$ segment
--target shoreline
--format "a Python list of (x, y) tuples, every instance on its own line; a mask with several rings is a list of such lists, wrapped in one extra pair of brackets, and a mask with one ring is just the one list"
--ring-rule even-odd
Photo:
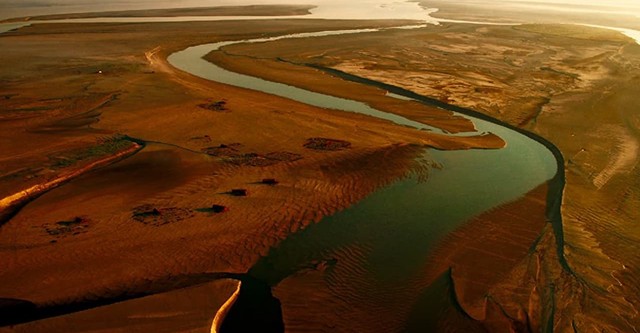
[[(548, 227), (541, 231), (541, 235), (532, 246), (533, 253), (528, 258), (528, 268), (537, 272), (535, 277), (517, 275), (518, 278), (533, 278), (532, 282), (533, 286), (531, 297), (539, 297), (542, 304), (554, 304), (551, 308), (545, 307), (532, 311), (543, 311), (543, 322), (538, 325), (542, 327), (550, 327), (565, 318), (554, 314), (554, 307), (569, 306), (574, 303), (564, 303), (556, 304), (555, 298), (558, 291), (547, 289), (557, 279), (562, 279), (567, 283), (574, 283), (581, 278), (580, 267), (576, 263), (574, 258), (570, 258), (566, 251), (572, 252), (569, 247), (573, 243), (567, 243), (566, 228), (572, 233), (571, 226), (564, 225), (563, 219), (565, 215), (563, 203), (565, 200), (564, 193), (567, 189), (567, 173), (571, 174), (571, 159), (569, 159), (569, 166), (565, 168), (565, 157), (559, 147), (543, 135), (544, 131), (533, 132), (531, 128), (528, 130), (491, 116), (481, 113), (479, 118), (484, 118), (489, 121), (493, 119), (505, 124), (509, 128), (514, 130), (540, 143), (553, 154), (557, 165), (556, 174), (550, 181), (546, 197), (545, 214), (548, 221)], [(297, 60), (292, 61), (286, 57), (282, 60), (278, 58), (271, 61), (284, 61), (295, 64), (305, 63)], [(631, 56), (636, 45), (632, 43), (622, 43), (625, 48), (630, 48)], [(486, 306), (494, 308), (502, 305), (493, 301), (489, 301)], [(501, 298), (510, 299), (498, 290), (492, 291)], [(507, 303), (508, 306), (513, 307), (520, 303)], [(617, 43), (621, 41), (617, 38), (611, 41)], [(542, 273), (550, 269), (553, 273)], [(541, 276), (545, 274), (554, 274), (550, 276)], [(247, 56), (243, 54), (235, 54), (239, 56)], [(475, 112), (468, 108), (462, 108)], [(267, 54), (266, 58), (270, 59)]]
[(224, 319), (238, 298), (239, 296), (242, 285), (242, 281), (238, 279), (237, 287), (233, 294), (228, 298), (215, 314), (212, 324), (211, 333), (220, 333), (220, 329), (224, 320)]
[[(323, 216), (340, 210), (416, 167), (413, 157), (418, 149), (406, 143), (422, 143), (414, 138), (417, 131), (350, 114), (340, 114), (275, 97), (203, 81), (173, 70), (163, 72), (162, 63), (155, 63), (144, 54), (156, 50), (160, 57), (168, 50), (217, 38), (232, 38), (243, 23), (139, 25), (149, 31), (127, 34), (131, 29), (122, 25), (35, 26), (1, 37), (0, 42), (10, 45), (14, 40), (25, 40), (28, 55), (43, 51), (51, 55), (44, 60), (52, 62), (70, 58), (74, 60), (70, 69), (47, 66), (45, 71), (30, 72), (34, 63), (29, 57), (8, 57), (7, 63), (26, 63), (24, 76), (7, 88), (3, 101), (11, 115), (20, 115), (25, 106), (45, 106), (41, 112), (48, 122), (86, 112), (103, 93), (119, 90), (122, 94), (105, 108), (92, 128), (69, 126), (64, 133), (34, 133), (17, 126), (32, 119), (15, 117), (15, 133), (4, 131), (26, 144), (20, 149), (35, 155), (63, 147), (78, 136), (89, 142), (96, 133), (124, 133), (132, 137), (189, 148), (190, 151), (154, 144), (132, 158), (89, 174), (46, 193), (27, 206), (9, 223), (2, 226), (2, 264), (9, 268), (3, 274), (3, 296), (27, 300), (41, 306), (74, 300), (80, 302), (90, 295), (110, 295), (115, 287), (124, 287), (143, 278), (153, 280), (160, 274), (174, 274), (207, 271), (244, 271), (255, 258), (264, 253), (288, 233), (316, 222)], [(240, 154), (264, 154), (284, 151), (304, 158), (270, 167), (234, 166), (195, 150), (240, 142)], [(132, 209), (142, 204), (151, 204), (161, 209), (197, 210), (214, 203), (232, 207), (226, 215), (197, 214), (191, 219), (158, 227), (138, 223), (131, 219)], [(262, 31), (272, 34), (299, 31), (318, 31), (318, 27), (349, 28), (376, 25), (372, 22), (292, 22), (254, 23), (240, 37)], [(53, 244), (42, 223), (49, 225), (79, 215), (86, 215), (92, 221), (87, 233), (66, 236)], [(350, 141), (353, 147), (342, 151), (313, 151), (302, 146), (307, 138), (323, 136)], [(250, 188), (251, 195), (243, 200), (222, 194), (226, 190), (239, 186)], [(197, 105), (227, 99), (226, 112), (207, 111)], [(186, 37), (167, 40), (163, 29), (186, 31)], [(105, 43), (119, 52), (106, 58), (93, 58), (93, 52), (100, 57)], [(280, 186), (268, 187), (254, 184), (262, 178), (277, 178)], [(40, 42), (57, 35), (62, 44), (50, 45)], [(214, 28), (228, 34), (213, 38), (209, 32)], [(260, 135), (245, 132), (247, 128), (261, 128)], [(43, 285), (40, 272), (47, 272), (47, 284)], [(31, 81), (29, 75), (36, 74), (43, 79)], [(23, 274), (24, 269), (37, 270), (36, 274)], [(131, 250), (141, 246), (147, 248), (143, 252)], [(172, 131), (156, 131), (171, 125)], [(121, 32), (120, 39), (112, 39), (113, 34)], [(78, 264), (85, 268), (75, 275)], [(285, 210), (277, 203), (287, 201)], [(125, 267), (139, 267), (129, 273)], [(54, 84), (61, 89), (46, 90)], [(264, 132), (272, 139), (263, 140)], [(27, 128), (39, 125), (29, 122)], [(61, 85), (69, 81), (76, 85)]]
[[(544, 146), (553, 156), (556, 164), (556, 171), (554, 177), (539, 186), (548, 185), (545, 198), (547, 203), (545, 207), (547, 222), (550, 222), (553, 227), (558, 243), (558, 255), (561, 266), (570, 273), (571, 271), (564, 257), (563, 246), (564, 248), (562, 229), (562, 218), (560, 210), (560, 206), (555, 204), (562, 202), (562, 194), (564, 186), (564, 157), (558, 148), (548, 140), (537, 134), (507, 123), (498, 119), (471, 109), (458, 106), (447, 103), (415, 93), (406, 89), (350, 74), (342, 71), (311, 64), (300, 65), (295, 63), (294, 65), (310, 67), (351, 82), (372, 86), (385, 90), (389, 93), (400, 96), (419, 101), (425, 104), (439, 108), (475, 117), (503, 127), (508, 128), (529, 138)], [(457, 301), (455, 290), (452, 297)], [(250, 70), (246, 70), (247, 74), (253, 76)], [(459, 310), (467, 314), (460, 305)], [(278, 58), (279, 61), (286, 61)]]
[[(635, 191), (637, 164), (632, 163), (633, 150), (626, 155), (623, 147), (634, 147), (637, 142), (637, 117), (624, 106), (637, 102), (637, 75), (613, 76), (606, 71), (599, 73), (580, 73), (585, 68), (557, 63), (550, 68), (560, 68), (567, 77), (571, 75), (592, 81), (591, 85), (567, 85), (568, 91), (552, 98), (536, 112), (534, 120), (525, 125), (532, 135), (541, 137), (550, 144), (544, 145), (555, 154), (559, 172), (548, 190), (558, 196), (548, 196), (547, 215), (552, 222), (542, 233), (526, 263), (520, 264), (512, 280), (499, 284), (513, 293), (519, 288), (533, 288), (530, 295), (520, 295), (516, 297), (501, 289), (491, 291), (514, 319), (520, 306), (527, 303), (527, 297), (538, 297), (543, 304), (554, 304), (550, 307), (533, 308), (533, 316), (543, 311), (544, 321), (540, 327), (566, 324), (566, 315), (553, 314), (555, 308), (571, 313), (571, 308), (578, 300), (564, 290), (547, 289), (559, 282), (574, 286), (587, 294), (589, 299), (602, 303), (607, 310), (589, 309), (589, 317), (580, 321), (581, 328), (591, 322), (596, 327), (631, 327), (634, 322), (628, 307), (638, 301), (632, 284), (638, 280), (630, 275), (637, 271), (638, 262), (623, 253), (638, 236), (628, 229), (629, 235), (621, 238), (622, 244), (612, 241), (622, 228), (631, 228), (633, 215), (637, 217), (637, 196), (618, 197), (619, 191)], [(597, 32), (594, 40), (573, 38), (573, 33), (581, 34), (583, 30), (577, 28), (577, 33), (564, 28), (569, 35), (557, 34), (557, 29), (540, 35), (546, 42), (557, 38), (575, 49), (600, 54), (605, 48), (620, 53), (620, 59), (599, 59), (583, 55), (585, 63), (615, 70), (637, 63), (639, 49), (637, 45), (614, 35), (610, 41)], [(322, 54), (325, 59), (313, 60), (313, 64), (334, 64), (341, 69), (351, 70), (376, 80), (385, 79), (394, 83), (414, 87), (396, 76), (397, 64), (376, 67), (367, 65), (366, 61), (372, 58), (380, 60), (384, 51), (358, 54), (353, 61), (343, 52), (334, 51)], [(627, 163), (605, 187), (593, 175), (605, 175), (611, 162), (607, 162), (607, 157)], [(296, 46), (310, 54), (321, 47), (308, 44), (308, 50), (298, 44), (278, 45), (283, 58), (293, 63), (306, 63), (287, 49)], [(584, 278), (598, 287), (619, 284), (621, 289), (596, 292), (581, 284)], [(484, 110), (496, 118), (510, 119), (511, 128), (521, 131), (509, 116), (518, 110), (501, 113)], [(235, 48), (235, 52), (240, 55), (261, 51), (269, 56), (273, 53), (266, 49)], [(473, 105), (474, 94), (468, 99), (461, 99), (463, 104)], [(411, 73), (416, 77), (421, 73), (431, 73), (433, 69), (427, 68), (422, 72)], [(617, 314), (594, 319), (611, 310)], [(535, 72), (544, 73), (546, 67), (534, 67)], [(373, 75), (378, 67), (387, 73), (380, 75)], [(578, 97), (588, 99), (580, 103), (573, 98)], [(427, 51), (440, 50), (431, 44)], [(452, 46), (445, 51), (461, 51)], [(467, 31), (461, 28), (453, 28), (449, 31)], [(616, 137), (603, 137), (609, 131)], [(515, 284), (529, 278), (530, 283)], [(607, 111), (612, 108), (619, 111), (613, 114)], [(595, 273), (590, 267), (600, 265)], [(565, 130), (575, 124), (576, 130)], [(532, 275), (522, 274), (527, 269)], [(517, 51), (519, 45), (510, 45)], [(599, 128), (599, 119), (605, 125)], [(479, 67), (480, 73), (488, 69)], [(508, 29), (496, 29), (507, 33)], [(485, 28), (482, 34), (491, 30)]]
[[(439, 150), (478, 149), (498, 149), (506, 147), (506, 142), (494, 133), (479, 133), (468, 136), (456, 136), (447, 134), (467, 131), (476, 132), (472, 122), (462, 117), (456, 117), (450, 114), (440, 115), (443, 119), (438, 124), (434, 125), (434, 130), (440, 130), (444, 133), (438, 133), (422, 126), (430, 126), (428, 121), (416, 121), (398, 112), (386, 111), (381, 111), (379, 105), (386, 106), (390, 105), (390, 99), (378, 93), (383, 100), (372, 104), (379, 109), (373, 108), (367, 103), (353, 99), (344, 99), (349, 96), (342, 94), (326, 95), (332, 101), (323, 104), (316, 101), (310, 104), (305, 103), (299, 95), (306, 95), (308, 99), (314, 100), (323, 95), (321, 90), (309, 88), (308, 84), (297, 86), (284, 83), (266, 80), (259, 75), (245, 75), (218, 66), (207, 59), (208, 55), (227, 45), (245, 44), (259, 44), (259, 42), (271, 42), (281, 40), (299, 39), (297, 35), (305, 36), (300, 39), (339, 35), (348, 35), (379, 31), (376, 29), (358, 29), (354, 30), (333, 30), (275, 36), (253, 40), (247, 43), (246, 40), (218, 42), (192, 46), (169, 54), (164, 54), (165, 58), (160, 59), (162, 69), (170, 66), (186, 75), (218, 83), (290, 100), (299, 103), (321, 108), (329, 112), (350, 113), (372, 118), (372, 120), (388, 122), (396, 126), (409, 128), (423, 134), (414, 136), (423, 145)], [(224, 75), (238, 76), (243, 77), (243, 81), (251, 80), (269, 90), (264, 91), (259, 88), (244, 86), (239, 86), (216, 80), (216, 74), (205, 72), (193, 73), (188, 70), (193, 66), (200, 68), (206, 65), (226, 71)], [(340, 103), (347, 104), (342, 109), (334, 107)], [(360, 90), (362, 86), (354, 86), (350, 90)], [(430, 110), (437, 116), (442, 110)], [(345, 83), (342, 79), (334, 82), (340, 85)], [(196, 55), (189, 55), (190, 50), (195, 50)], [(192, 64), (196, 59), (201, 62), (196, 65)], [(397, 29), (397, 26), (385, 27), (391, 29)], [(188, 62), (181, 58), (194, 59)], [(279, 88), (288, 92), (280, 93)], [(176, 57), (175, 61), (170, 60), (171, 57)], [(212, 52), (209, 48), (215, 48)]]
[(557, 168), (556, 174), (552, 179), (548, 181), (549, 185), (547, 197), (547, 217), (552, 223), (556, 236), (559, 255), (563, 268), (568, 272), (572, 272), (564, 256), (564, 240), (562, 222), (561, 206), (565, 184), (565, 160), (560, 149), (547, 139), (537, 134), (522, 128), (515, 126), (486, 114), (471, 109), (450, 104), (425, 96), (416, 93), (400, 87), (361, 77), (338, 70), (330, 68), (314, 65), (307, 65), (347, 80), (367, 85), (375, 86), (386, 90), (394, 94), (421, 101), (423, 103), (478, 118), (510, 129), (528, 137), (544, 146), (551, 152), (555, 159)]

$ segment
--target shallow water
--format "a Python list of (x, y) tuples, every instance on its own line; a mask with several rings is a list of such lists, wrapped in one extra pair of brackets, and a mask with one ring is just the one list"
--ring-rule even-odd
[(171, 8), (226, 6), (288, 4), (303, 5), (317, 5), (315, 9), (311, 10), (310, 18), (335, 19), (405, 19), (428, 20), (428, 11), (424, 11), (417, 2), (380, 0), (352, 0), (348, 1), (340, 0), (193, 0), (171, 1), (126, 1), (112, 0), (99, 2), (78, 0), (42, 0), (32, 3), (27, 3), (16, 0), (15, 4), (10, 3), (11, 0), (5, 0), (9, 3), (0, 3), (0, 19), (16, 17), (69, 13), (148, 9)]
[[(174, 66), (184, 71), (203, 78), (240, 87), (256, 90), (288, 98), (318, 107), (365, 114), (394, 122), (400, 125), (444, 133), (439, 129), (390, 113), (375, 109), (364, 103), (314, 92), (291, 86), (225, 70), (201, 58), (210, 52), (232, 44), (265, 42), (288, 38), (321, 38), (325, 36), (358, 33), (371, 33), (379, 29), (359, 29), (310, 33), (295, 34), (269, 38), (263, 38), (240, 41), (230, 41), (194, 46), (168, 56), (168, 61)], [(458, 135), (476, 135), (483, 132), (491, 132), (497, 134), (507, 142), (507, 147), (499, 150), (471, 150), (459, 152), (443, 152), (433, 151), (432, 155), (445, 161), (456, 155), (478, 158), (494, 164), (494, 169), (501, 178), (512, 174), (518, 174), (507, 186), (501, 186), (503, 193), (522, 194), (549, 179), (555, 174), (556, 168), (555, 160), (550, 152), (541, 144), (513, 130), (477, 118), (469, 117), (473, 121), (478, 132), (464, 133)], [(486, 176), (488, 170), (480, 170), (471, 167), (472, 176), (467, 172), (460, 170), (467, 178), (474, 178), (476, 173), (481, 178)], [(504, 163), (493, 163), (501, 159)]]
[[(471, 118), (479, 132), (494, 132), (507, 142), (507, 148), (496, 150), (438, 151), (426, 150), (423, 157), (435, 160), (443, 166), (442, 170), (432, 169), (428, 181), (422, 182), (416, 177), (404, 179), (373, 193), (360, 202), (303, 230), (289, 236), (253, 267), (250, 274), (256, 278), (274, 285), (313, 261), (332, 259), (338, 252), (348, 248), (364, 248), (368, 250), (351, 253), (347, 261), (338, 261), (327, 279), (341, 281), (330, 286), (336, 296), (334, 300), (348, 307), (364, 300), (373, 303), (410, 299), (423, 290), (414, 290), (408, 282), (414, 279), (438, 240), (464, 223), (470, 218), (500, 204), (516, 199), (554, 176), (556, 169), (556, 162), (552, 154), (541, 144), (513, 130), (479, 119)], [(353, 30), (298, 34), (272, 38), (210, 44), (193, 47), (169, 56), (172, 65), (198, 76), (228, 84), (261, 91), (285, 97), (323, 108), (362, 113), (391, 121), (398, 124), (443, 133), (439, 129), (373, 108), (361, 102), (325, 95), (286, 85), (227, 71), (202, 59), (205, 54), (220, 47), (240, 42), (267, 42), (283, 38), (320, 38), (324, 36), (351, 33), (375, 33), (376, 29)], [(368, 282), (365, 286), (351, 276), (340, 276), (339, 269), (353, 263), (365, 268)], [(138, 22), (189, 21), (195, 18), (133, 18), (124, 20)], [(78, 21), (95, 22), (117, 22), (121, 19), (104, 18)], [(212, 21), (220, 18), (201, 18)], [(478, 133), (464, 133), (460, 135), (474, 135)]]
[[(97, 3), (69, 0), (65, 2), (56, 1), (55, 5), (14, 3), (0, 4), (0, 19), (16, 17), (52, 14), (84, 12), (92, 12), (142, 9), (211, 6), (235, 6), (261, 4), (279, 4), (316, 5), (309, 15), (291, 16), (191, 16), (169, 17), (146, 17), (98, 18), (39, 21), (31, 21), (30, 24), (43, 23), (99, 23), (118, 22), (122, 23), (157, 22), (217, 21), (230, 20), (245, 20), (290, 19), (298, 18), (309, 19), (361, 19), (365, 20), (374, 19), (410, 19), (436, 25), (444, 22), (493, 25), (512, 25), (521, 23), (502, 23), (434, 18), (430, 15), (437, 12), (438, 8), (426, 8), (414, 1), (360, 0), (349, 1), (339, 0), (243, 0), (239, 1), (221, 0), (212, 1), (200, 0), (185, 0), (178, 3), (171, 1), (120, 1), (114, 0)], [(563, 9), (573, 11), (602, 11), (603, 15), (610, 13), (604, 10), (605, 7), (594, 9), (588, 7), (582, 8), (582, 2), (574, 3), (563, 1), (538, 1), (544, 3), (566, 3), (568, 7), (553, 6), (549, 7), (551, 11)], [(615, 13), (640, 13), (640, 5), (622, 0), (616, 2), (610, 2), (608, 8), (613, 7), (618, 8), (622, 11)], [(620, 32), (633, 39), (640, 45), (640, 31), (626, 28), (583, 24), (588, 26), (604, 28)], [(10, 24), (0, 24), (0, 34), (29, 24), (23, 23), (12, 23)], [(499, 3), (485, 3), (485, 7), (500, 6)], [(512, 4), (518, 4), (518, 1), (511, 1)], [(540, 4), (535, 4), (536, 8), (540, 8)], [(635, 14), (640, 18), (640, 14)]]
[[(419, 19), (420, 13), (417, 2), (394, 1), (384, 0), (353, 0), (349, 1), (337, 0), (182, 0), (176, 1), (162, 0), (158, 1), (142, 0), (131, 1), (117, 0), (94, 1), (82, 0), (41, 0), (35, 1), (5, 0), (0, 3), (0, 19), (15, 17), (80, 12), (91, 12), (125, 10), (153, 9), (183, 7), (232, 6), (254, 4), (304, 4), (319, 5), (318, 9), (313, 12), (316, 16), (326, 18), (351, 18), (366, 17), (377, 18), (381, 17), (410, 18), (414, 17)], [(563, 11), (593, 13), (600, 13), (604, 15), (634, 15), (640, 17), (640, 4), (634, 0), (589, 1), (581, 0), (489, 0), (482, 1), (474, 0), (465, 0), (472, 4), (481, 3), (484, 7), (501, 6), (511, 6), (525, 11), (530, 8), (539, 10), (544, 9), (550, 12)]]
[[(470, 117), (479, 132), (494, 132), (507, 142), (506, 148), (495, 150), (442, 151), (426, 149), (423, 158), (436, 160), (444, 168), (431, 170), (428, 180), (421, 182), (417, 176), (398, 181), (373, 193), (358, 203), (319, 222), (291, 235), (275, 247), (248, 272), (252, 277), (274, 286), (303, 267), (307, 267), (313, 262), (333, 259), (345, 249), (356, 249), (345, 258), (340, 258), (325, 279), (332, 282), (330, 286), (337, 306), (348, 307), (365, 304), (372, 305), (411, 300), (424, 290), (414, 290), (409, 282), (420, 278), (418, 274), (438, 240), (463, 224), (472, 217), (500, 204), (515, 200), (554, 176), (557, 170), (556, 160), (552, 153), (540, 143), (515, 131), (487, 121)], [(285, 97), (312, 105), (331, 109), (361, 113), (389, 120), (403, 126), (426, 128), (423, 124), (373, 108), (361, 102), (338, 98), (225, 70), (201, 58), (211, 51), (226, 45), (243, 42), (268, 42), (264, 38), (255, 40), (215, 43), (189, 48), (171, 55), (168, 61), (175, 67), (203, 78)], [(371, 33), (370, 29), (291, 35), (269, 39), (292, 38), (321, 38), (324, 34)], [(367, 284), (361, 283), (362, 276), (339, 276), (355, 266), (366, 271)], [(392, 93), (390, 97), (408, 98)]]
[[(443, 133), (440, 129), (429, 126), (406, 118), (401, 116), (377, 110), (364, 103), (314, 92), (295, 87), (225, 70), (203, 59), (204, 56), (212, 51), (239, 42), (219, 42), (191, 47), (185, 50), (173, 54), (168, 57), (169, 63), (182, 70), (206, 79), (260, 91), (275, 95), (284, 97), (319, 107), (360, 113), (391, 121), (403, 125)], [(379, 29), (359, 29), (355, 30), (345, 30), (297, 34), (268, 38), (255, 39), (242, 42), (260, 43), (289, 38), (307, 38), (346, 34), (374, 32)]]

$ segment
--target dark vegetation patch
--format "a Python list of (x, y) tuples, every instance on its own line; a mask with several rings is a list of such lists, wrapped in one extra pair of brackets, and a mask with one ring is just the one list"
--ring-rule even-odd
[(132, 142), (126, 135), (116, 135), (114, 136), (99, 139), (96, 145), (90, 147), (85, 149), (73, 151), (58, 155), (49, 157), (53, 162), (51, 166), (52, 169), (59, 169), (71, 166), (82, 161), (110, 155), (114, 154), (130, 146)]
[(256, 153), (245, 153), (247, 154), (242, 154), (226, 159), (226, 162), (236, 165), (243, 166), (250, 166), (261, 167), (270, 166), (279, 163), (280, 161), (268, 158), (263, 155)]
[(304, 145), (305, 148), (316, 150), (336, 151), (339, 150), (347, 149), (351, 147), (351, 143), (347, 141), (327, 138), (309, 138)]
[(60, 221), (54, 223), (50, 223), (42, 225), (41, 228), (49, 235), (54, 237), (54, 240), (51, 242), (55, 242), (60, 239), (70, 236), (74, 236), (88, 232), (90, 225), (90, 221), (88, 218), (81, 216), (77, 216), (70, 220)]
[(244, 166), (252, 166), (261, 167), (274, 165), (283, 162), (290, 162), (302, 159), (302, 156), (299, 154), (288, 152), (272, 152), (265, 155), (257, 153), (251, 153), (243, 154), (229, 158), (225, 161), (232, 164)]
[(17, 170), (13, 170), (0, 175), (0, 181), (7, 181), (15, 179), (29, 180), (34, 178), (39, 177), (45, 172), (45, 168), (40, 167), (36, 168), (28, 167), (20, 169)]
[(248, 190), (246, 189), (233, 189), (227, 193), (233, 196), (247, 196), (248, 194)]
[(189, 141), (196, 142), (200, 144), (208, 144), (212, 141), (210, 136), (209, 135), (205, 135), (203, 136), (193, 137), (189, 139)]
[(132, 219), (145, 225), (158, 226), (178, 222), (194, 216), (193, 212), (190, 209), (174, 207), (164, 208), (157, 208), (152, 205), (147, 204), (133, 208)]
[(215, 204), (210, 207), (196, 209), (196, 211), (206, 213), (214, 213), (218, 214), (219, 213), (223, 213), (229, 211), (229, 208), (223, 205)]
[(254, 152), (242, 153), (239, 149), (243, 146), (239, 143), (233, 143), (229, 144), (222, 144), (216, 147), (208, 147), (201, 150), (211, 156), (223, 157), (225, 162), (236, 165), (243, 166), (251, 166), (262, 167), (274, 165), (283, 162), (292, 162), (302, 159), (302, 155), (290, 152), (283, 151), (264, 154)]
[(262, 179), (262, 181), (260, 183), (267, 185), (276, 185), (280, 182), (279, 181), (273, 178), (264, 178), (266, 179)]
[(278, 161), (289, 162), (296, 161), (302, 159), (302, 155), (285, 151), (280, 151), (282, 152), (271, 152), (266, 154), (265, 156), (266, 158)]
[(202, 149), (202, 151), (209, 155), (219, 157), (233, 157), (239, 155), (239, 150), (243, 145), (239, 143), (231, 143), (229, 144), (221, 144), (216, 147), (210, 147)]
[(201, 108), (212, 111), (221, 112), (228, 112), (228, 110), (226, 107), (227, 102), (225, 100), (222, 100), (218, 101), (213, 101), (197, 105)]

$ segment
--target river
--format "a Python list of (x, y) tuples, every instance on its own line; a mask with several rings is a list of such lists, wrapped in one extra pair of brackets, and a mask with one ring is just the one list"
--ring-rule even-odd
[[(373, 193), (360, 202), (290, 236), (275, 247), (250, 270), (248, 283), (243, 284), (240, 299), (258, 298), (273, 305), (272, 295), (263, 288), (256, 288), (256, 283), (272, 287), (299, 270), (316, 262), (331, 261), (344, 249), (366, 247), (368, 251), (350, 255), (347, 261), (338, 260), (325, 280), (335, 281), (329, 288), (343, 308), (356, 307), (349, 302), (396, 302), (400, 295), (412, 297), (424, 290), (414, 290), (410, 281), (415, 280), (420, 269), (436, 242), (474, 216), (506, 202), (516, 200), (537, 186), (553, 178), (558, 170), (556, 160), (552, 152), (539, 142), (514, 130), (489, 121), (467, 116), (473, 122), (478, 132), (493, 132), (508, 143), (504, 149), (489, 150), (440, 151), (426, 148), (423, 158), (434, 160), (443, 166), (442, 170), (432, 169), (427, 181), (420, 181), (416, 176), (401, 180)], [(400, 125), (436, 131), (439, 130), (394, 114), (375, 109), (359, 101), (348, 100), (228, 71), (201, 58), (210, 52), (231, 44), (263, 42), (286, 38), (325, 38), (330, 35), (374, 33), (380, 29), (366, 29), (297, 34), (277, 37), (215, 43), (191, 47), (171, 55), (168, 60), (176, 68), (206, 79), (281, 96), (312, 105), (335, 110), (360, 113), (394, 122)], [(366, 270), (368, 284), (357, 283), (360, 279), (348, 275), (350, 268), (345, 266), (355, 264)], [(404, 96), (395, 92), (398, 97), (411, 98), (411, 94)], [(341, 295), (346, 289), (350, 295)]]
[[(438, 106), (464, 113), (475, 125), (478, 132), (492, 132), (507, 141), (505, 149), (489, 150), (442, 151), (426, 149), (422, 158), (433, 160), (442, 165), (442, 169), (432, 169), (426, 182), (414, 177), (400, 180), (371, 194), (363, 200), (348, 208), (289, 236), (256, 263), (248, 273), (238, 299), (254, 301), (260, 306), (279, 306), (271, 294), (272, 287), (304, 268), (319, 262), (331, 262), (331, 269), (326, 272), (325, 280), (332, 281), (328, 287), (336, 306), (347, 309), (357, 307), (363, 302), (374, 306), (379, 303), (409, 301), (433, 286), (418, 286), (410, 282), (416, 280), (420, 269), (438, 241), (474, 216), (499, 205), (519, 198), (532, 189), (563, 173), (559, 168), (562, 164), (560, 153), (551, 151), (554, 147), (540, 138), (526, 134), (485, 117), (481, 119), (469, 116), (472, 112), (451, 106)], [(365, 29), (288, 35), (267, 39), (258, 39), (206, 44), (189, 48), (171, 55), (168, 61), (177, 68), (203, 78), (281, 96), (319, 107), (333, 109), (337, 112), (357, 112), (391, 121), (400, 125), (438, 132), (442, 131), (397, 115), (378, 110), (358, 101), (339, 98), (228, 71), (202, 59), (204, 55), (221, 47), (237, 43), (265, 42), (283, 38), (326, 38), (330, 35), (354, 33), (376, 33), (379, 29)], [(202, 20), (216, 20), (222, 18), (129, 18), (123, 20), (154, 22)], [(417, 98), (413, 93), (393, 90), (389, 96), (401, 98)], [(59, 21), (64, 22), (118, 22), (122, 19), (102, 19)], [(233, 306), (230, 316), (247, 315), (241, 307)], [(352, 274), (354, 264), (359, 271), (358, 276), (366, 276), (367, 284)], [(5, 31), (25, 25), (17, 24), (1, 26)], [(352, 248), (358, 249), (345, 257), (339, 253)], [(420, 102), (432, 104), (428, 98), (418, 98)], [(283, 315), (277, 309), (272, 312), (276, 317)], [(467, 136), (478, 133), (461, 133)], [(238, 17), (223, 19), (248, 19)]]
[[(498, 25), (516, 25), (521, 23), (502, 23), (462, 20), (435, 18), (430, 15), (437, 12), (437, 8), (426, 8), (416, 1), (362, 0), (353, 1), (331, 0), (245, 0), (238, 1), (222, 0), (209, 1), (205, 0), (187, 0), (176, 3), (172, 1), (127, 1), (111, 0), (97, 3), (73, 0), (62, 2), (55, 1), (55, 6), (46, 2), (54, 0), (45, 1), (25, 4), (21, 2), (0, 4), (0, 19), (15, 17), (67, 13), (149, 9), (154, 8), (162, 8), (210, 6), (218, 6), (227, 5), (234, 6), (264, 4), (305, 4), (318, 6), (310, 10), (310, 15), (288, 16), (201, 16), (179, 17), (113, 17), (78, 19), (70, 19), (39, 21), (35, 20), (21, 23), (0, 23), (0, 34), (12, 30), (31, 24), (42, 23), (94, 23), (117, 22), (170, 22), (238, 20), (291, 19), (295, 18), (309, 19), (408, 19), (436, 25), (444, 22)], [(583, 25), (613, 30), (620, 32), (633, 39), (640, 44), (640, 31), (616, 26), (607, 26), (588, 24)], [(618, 4), (609, 4), (623, 9), (628, 7), (632, 14), (637, 12), (638, 6), (622, 0), (618, 0)], [(566, 8), (573, 11), (582, 9), (575, 3)], [(501, 3), (485, 3), (486, 7), (496, 6), (500, 7)], [(558, 1), (544, 0), (550, 4)], [(551, 7), (555, 10), (562, 7)]]

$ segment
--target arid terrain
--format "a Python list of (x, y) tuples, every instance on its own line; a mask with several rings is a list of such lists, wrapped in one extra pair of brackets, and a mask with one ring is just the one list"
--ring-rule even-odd
[[(350, 206), (383, 187), (416, 174), (426, 177), (437, 165), (418, 158), (425, 147), (441, 150), (500, 149), (505, 143), (495, 135), (450, 136), (412, 129), (368, 116), (318, 108), (278, 97), (200, 79), (171, 67), (166, 57), (190, 45), (301, 32), (415, 24), (411, 21), (278, 20), (221, 22), (38, 24), (0, 35), (2, 71), (0, 75), (0, 280), (0, 332), (82, 332), (98, 330), (125, 332), (210, 332), (220, 324), (213, 317), (238, 288), (242, 274), (266, 275), (273, 262), (263, 259), (296, 241), (287, 238)], [(448, 111), (407, 100), (389, 97), (384, 89), (344, 80), (330, 73), (331, 69), (401, 87), (452, 105), (467, 107), (548, 139), (559, 148), (565, 158), (560, 230), (549, 218), (549, 184), (542, 184), (521, 198), (479, 215), (443, 238), (406, 284), (363, 296), (342, 285), (340, 279), (353, 280), (346, 286), (371, 284), (358, 254), (374, 250), (354, 241), (331, 253), (332, 260), (314, 261), (287, 276), (272, 277), (273, 295), (279, 300), (286, 331), (430, 331), (476, 332), (601, 331), (636, 332), (640, 326), (640, 259), (635, 250), (640, 239), (640, 181), (637, 170), (640, 128), (637, 97), (640, 92), (640, 47), (624, 35), (605, 30), (564, 25), (487, 26), (450, 23), (423, 28), (229, 46), (207, 56), (207, 60), (234, 71), (358, 101), (455, 133), (472, 130), (473, 123)], [(343, 299), (358, 299), (357, 306), (345, 309)], [(309, 8), (291, 7), (291, 15)]]

